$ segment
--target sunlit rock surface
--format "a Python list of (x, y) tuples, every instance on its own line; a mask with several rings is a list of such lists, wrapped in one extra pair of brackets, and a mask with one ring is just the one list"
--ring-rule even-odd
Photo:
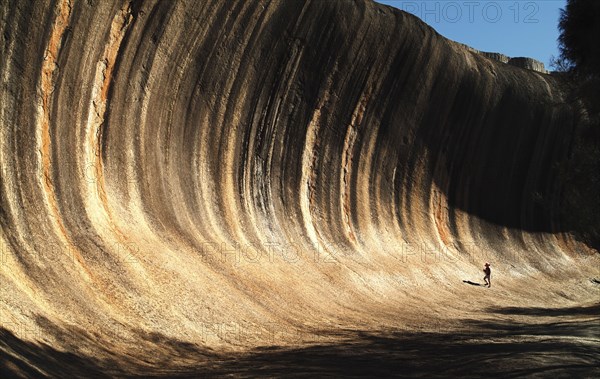
[(527, 69), (532, 70), (543, 73), (550, 73), (546, 69), (543, 63), (534, 59), (530, 58), (522, 57), (517, 57), (515, 58), (511, 58), (508, 62), (508, 64)]
[[(358, 333), (460, 329), (460, 321), (495, 307), (565, 307), (597, 301), (598, 257), (573, 240), (558, 219), (557, 163), (566, 158), (576, 118), (564, 101), (557, 78), (494, 61), (444, 38), (412, 15), (367, 1), (115, 1), (4, 1), (0, 5), (0, 202), (2, 367), (8, 373), (32, 376), (95, 372), (167, 374), (203, 366), (221, 354), (249, 351), (260, 346), (304, 346), (333, 343)], [(480, 281), (484, 262), (493, 264), (493, 286), (489, 290), (466, 285), (462, 280)]]

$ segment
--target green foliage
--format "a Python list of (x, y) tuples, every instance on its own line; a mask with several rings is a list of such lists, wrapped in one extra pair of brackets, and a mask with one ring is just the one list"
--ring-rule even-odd
[(561, 175), (563, 186), (563, 202), (562, 210), (563, 222), (585, 242), (600, 251), (600, 41), (600, 0), (568, 0), (565, 9), (561, 10), (559, 28), (561, 33), (559, 39), (560, 57), (550, 60), (555, 70), (570, 73), (563, 78), (569, 81), (568, 102), (579, 114), (570, 158)]
[(600, 43), (598, 42), (600, 38), (600, 1), (596, 0), (568, 0), (566, 8), (561, 10), (561, 14), (559, 24), (560, 35), (559, 40), (559, 45), (562, 63), (568, 63), (568, 67), (579, 75), (586, 77), (591, 75), (596, 76), (600, 75)]

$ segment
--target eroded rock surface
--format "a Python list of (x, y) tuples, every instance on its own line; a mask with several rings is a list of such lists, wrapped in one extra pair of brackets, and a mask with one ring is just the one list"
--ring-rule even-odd
[(522, 57), (511, 58), (508, 62), (508, 64), (527, 69), (543, 73), (550, 73), (546, 69), (543, 63), (534, 59), (530, 58)]
[[(555, 164), (566, 158), (575, 117), (564, 101), (557, 78), (499, 63), (443, 38), (415, 17), (368, 1), (157, 1), (10, 1), (0, 4), (0, 135), (1, 311), (3, 364), (8, 372), (60, 374), (60, 360), (69, 361), (72, 374), (96, 371), (171, 373), (209, 360), (222, 352), (337, 340), (341, 330), (382, 330), (452, 325), (470, 310), (502, 305), (545, 306), (550, 298), (558, 306), (591, 299), (598, 291), (586, 278), (598, 273), (593, 258), (562, 229), (556, 211), (559, 199)], [(493, 297), (483, 297), (461, 281), (479, 279), (484, 261), (490, 261), (500, 284)]]

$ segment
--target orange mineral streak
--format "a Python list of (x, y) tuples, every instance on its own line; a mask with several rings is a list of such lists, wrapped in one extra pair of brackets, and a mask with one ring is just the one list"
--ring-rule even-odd
[(114, 66), (123, 38), (133, 18), (131, 14), (130, 4), (126, 4), (115, 17), (111, 25), (109, 42), (107, 44), (103, 56), (103, 62), (105, 65), (102, 78), (96, 78), (96, 80), (102, 80), (101, 88), (99, 93), (94, 94), (93, 103), (97, 118), (95, 121), (96, 129), (90, 136), (89, 142), (92, 147), (91, 149), (94, 153), (94, 165), (97, 181), (97, 185), (96, 189), (103, 209), (109, 220), (110, 225), (121, 240), (127, 241), (127, 239), (115, 224), (112, 214), (109, 208), (105, 185), (104, 168), (101, 151), (102, 127), (105, 121), (105, 114)]
[(444, 246), (448, 246), (452, 243), (452, 239), (451, 234), (448, 229), (448, 214), (447, 203), (445, 197), (441, 193), (435, 192), (434, 197), (435, 201), (433, 205), (434, 209), (434, 213), (435, 223), (439, 236)]
[(50, 209), (49, 214), (56, 229), (58, 229), (58, 235), (67, 250), (69, 255), (75, 258), (87, 275), (88, 279), (91, 279), (92, 274), (87, 267), (80, 253), (70, 238), (64, 224), (61, 220), (60, 211), (56, 199), (52, 177), (51, 143), (50, 106), (54, 87), (55, 75), (58, 68), (56, 64), (61, 46), (64, 33), (69, 23), (69, 19), (71, 14), (71, 5), (70, 0), (63, 0), (57, 4), (55, 20), (43, 63), (40, 88), (42, 104), (41, 119), (41, 135), (42, 139), (41, 156), (44, 192)]
[[(130, 245), (130, 240), (119, 227), (111, 208), (106, 189), (106, 181), (102, 150), (102, 141), (103, 129), (106, 123), (106, 112), (108, 105), (108, 96), (113, 78), (113, 71), (123, 39), (132, 21), (131, 9), (129, 4), (125, 4), (116, 14), (111, 23), (107, 41), (99, 61), (97, 62), (93, 88), (89, 105), (89, 114), (86, 129), (86, 161), (95, 174), (93, 183), (88, 183), (87, 211), (91, 219), (96, 221), (99, 235), (105, 235), (107, 242), (116, 243), (123, 248), (128, 256), (135, 256), (137, 251)], [(119, 301), (113, 295), (105, 296), (105, 300), (113, 304)]]

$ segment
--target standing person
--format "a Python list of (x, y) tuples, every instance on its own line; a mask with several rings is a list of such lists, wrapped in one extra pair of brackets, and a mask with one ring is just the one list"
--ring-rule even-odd
[(491, 270), (490, 265), (489, 263), (485, 263), (485, 267), (483, 270), (485, 274), (484, 278), (485, 284), (486, 285), (487, 285), (489, 289), (491, 286)]

